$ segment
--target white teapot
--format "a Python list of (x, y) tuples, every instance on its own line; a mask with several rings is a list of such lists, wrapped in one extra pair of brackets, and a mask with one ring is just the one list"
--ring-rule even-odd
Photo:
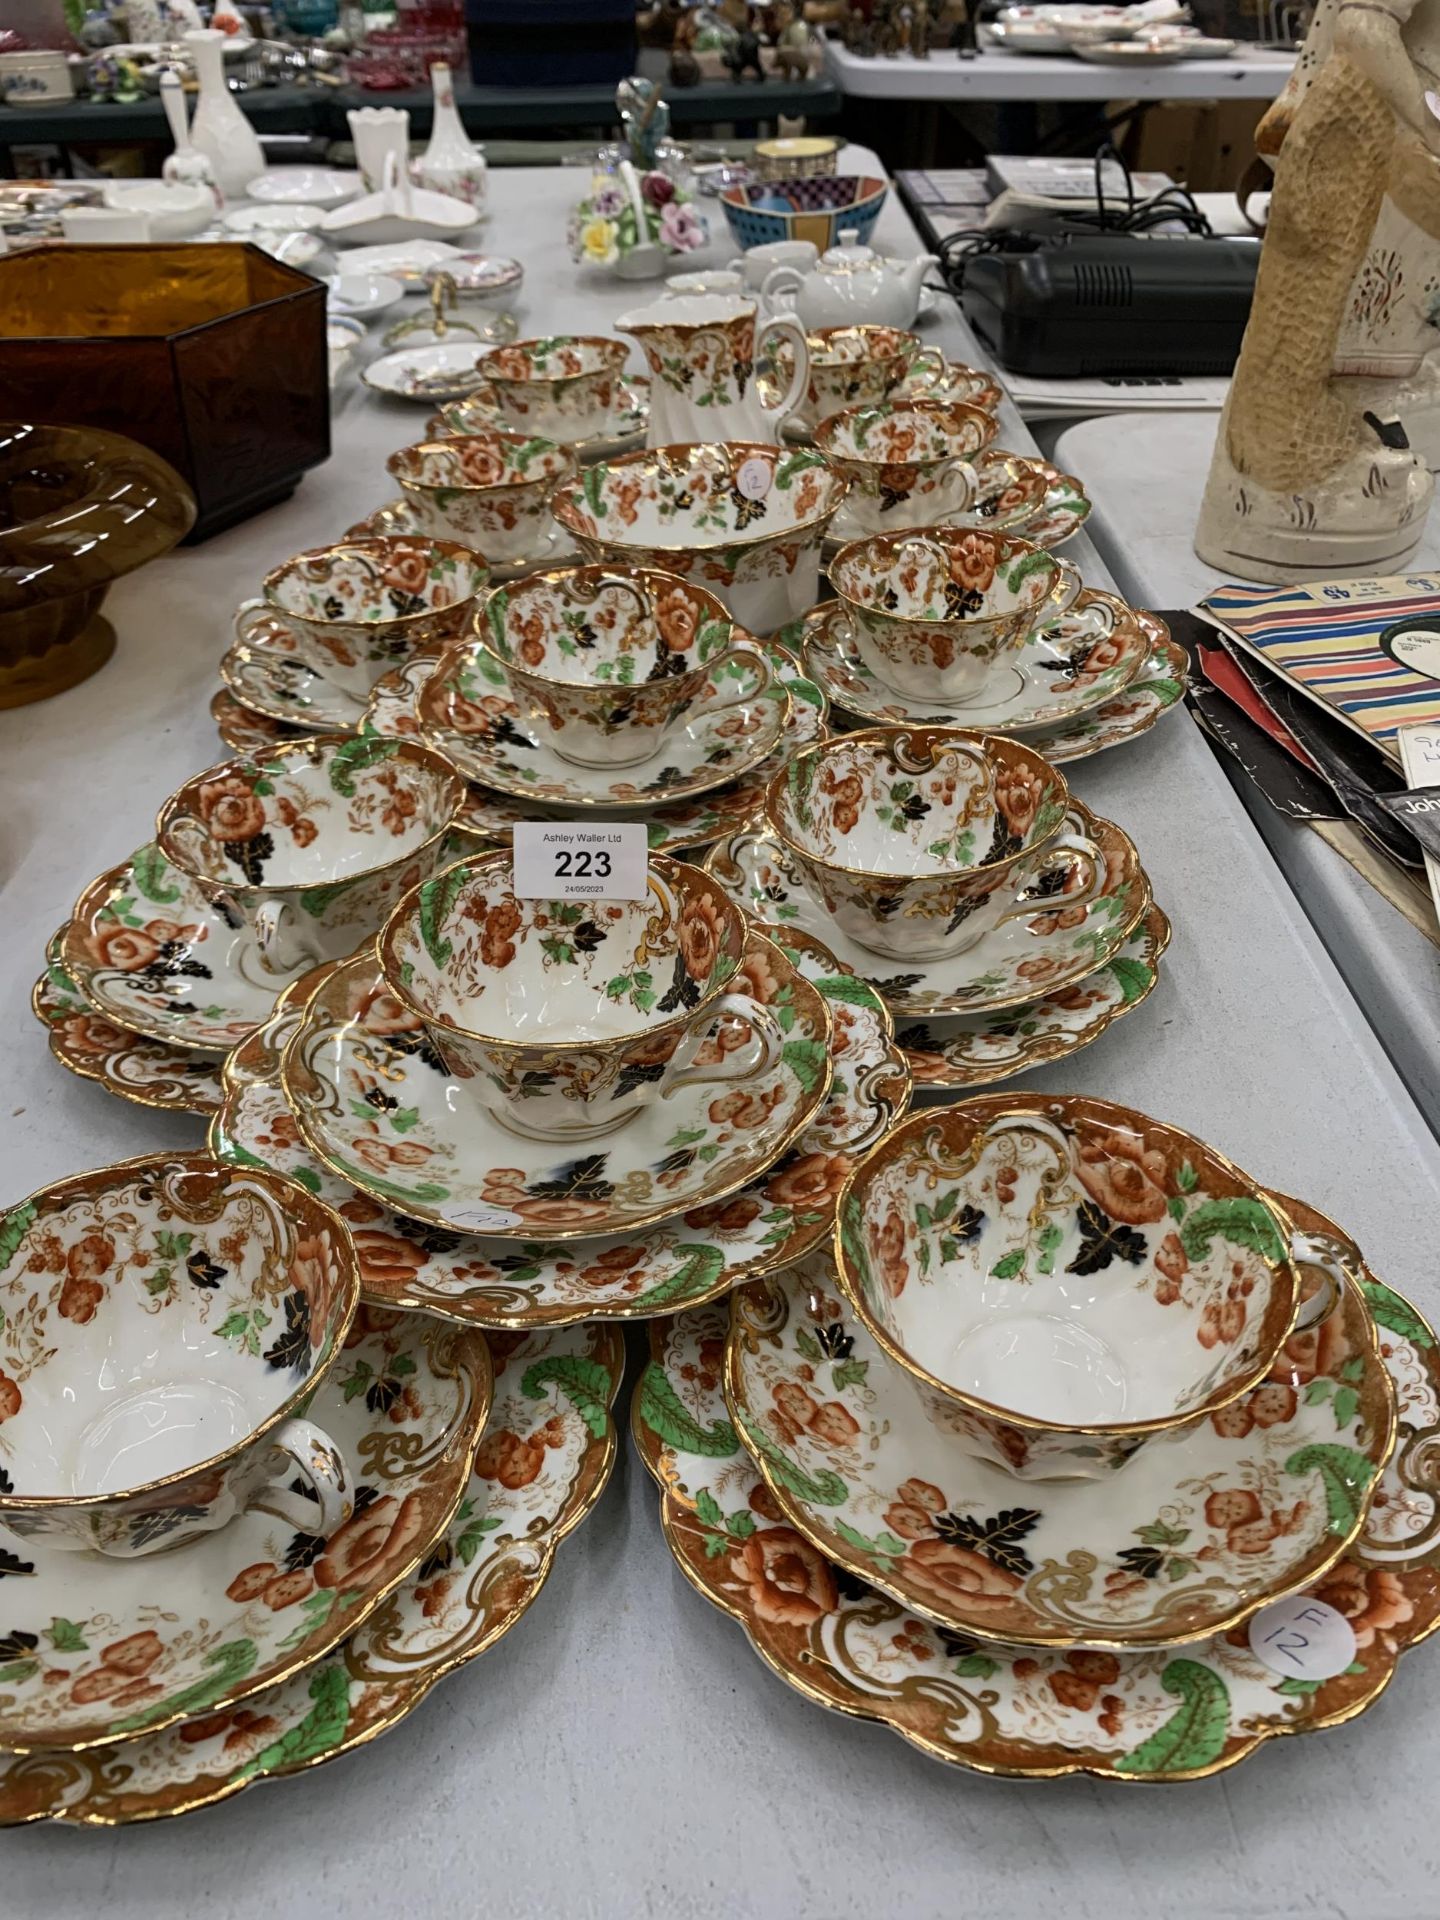
[(826, 251), (812, 270), (802, 273), (787, 265), (776, 266), (765, 278), (762, 292), (765, 303), (773, 309), (778, 299), (790, 299), (801, 322), (809, 329), (867, 323), (910, 329), (916, 317), (925, 273), (937, 260), (935, 255), (920, 255), (909, 261), (892, 260), (861, 244), (854, 231), (843, 231), (838, 246)]

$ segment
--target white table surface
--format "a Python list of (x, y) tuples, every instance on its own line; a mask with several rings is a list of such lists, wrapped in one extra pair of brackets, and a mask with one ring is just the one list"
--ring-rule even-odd
[(1095, 64), (1075, 56), (1022, 54), (989, 48), (966, 60), (948, 48), (937, 48), (925, 59), (857, 55), (835, 39), (826, 40), (827, 70), (844, 93), (861, 98), (925, 101), (962, 101), (1274, 99), (1280, 92), (1293, 65), (1293, 55), (1253, 49), (1225, 58), (1182, 61), (1157, 67), (1126, 67)]
[[(755, 1659), (738, 1630), (689, 1589), (661, 1543), (654, 1490), (625, 1445), (609, 1492), (561, 1554), (549, 1586), (515, 1630), (384, 1739), (329, 1766), (156, 1828), (91, 1833), (32, 1827), (0, 1839), (0, 1912), (55, 1920), (288, 1920), (303, 1914), (499, 1920), (731, 1920), (956, 1920), (957, 1915), (1113, 1920), (1161, 1911), (1175, 1920), (1407, 1920), (1434, 1909), (1440, 1835), (1425, 1798), (1440, 1769), (1440, 1659), (1421, 1650), (1362, 1722), (1326, 1736), (1277, 1742), (1228, 1777), (1171, 1790), (985, 1780), (932, 1763), (881, 1729), (830, 1716), (791, 1693)], [(1079, 793), (1133, 829), (1176, 933), (1160, 986), (1148, 1003), (1075, 1061), (1034, 1076), (1034, 1085), (1119, 1098), (1207, 1135), (1263, 1179), (1312, 1197), (1356, 1232), (1382, 1276), (1440, 1313), (1433, 1249), (1440, 1199), (1440, 1153), (1196, 730), (1180, 712), (1137, 743), (1074, 769)], [(156, 806), (181, 779), (219, 757), (206, 706), (234, 606), (273, 562), (336, 533), (387, 495), (382, 456), (416, 435), (424, 412), (349, 388), (337, 415), (336, 456), (282, 506), (122, 582), (107, 607), (121, 638), (115, 661), (87, 684), (45, 704), (0, 715), (8, 1086), (3, 1134), (9, 1193), (127, 1154), (199, 1141), (201, 1123), (127, 1106), (57, 1067), (26, 1007), (44, 941), (90, 876), (143, 841)], [(489, 242), (528, 262), (520, 319), (527, 330), (603, 326), (644, 291), (575, 273), (563, 256), (564, 211), (574, 174), (499, 172)], [(914, 245), (893, 197), (878, 229), (882, 245)], [(950, 312), (932, 332), (959, 358), (974, 350)], [(1093, 581), (1105, 578), (1083, 538), (1068, 549)], [(1007, 411), (1004, 439), (1024, 448), (1025, 431)]]
[[(1123, 593), (1137, 603), (1160, 607), (1190, 606), (1226, 578), (1197, 556), (1192, 544), (1219, 416), (1174, 414), (1099, 417), (1067, 428), (1055, 441), (1053, 459), (1083, 476), (1095, 505), (1088, 527)], [(1310, 828), (1279, 813), (1246, 781), (1241, 782), (1247, 808), (1432, 1128), (1440, 1133), (1440, 951)], [(1440, 568), (1440, 529), (1433, 514), (1411, 566), (1429, 570)]]

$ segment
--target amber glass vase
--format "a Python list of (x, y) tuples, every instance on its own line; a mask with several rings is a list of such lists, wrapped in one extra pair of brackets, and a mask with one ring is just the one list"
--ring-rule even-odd
[(57, 693), (87, 677), (107, 660), (116, 640), (99, 609), (111, 581), (176, 546), (195, 521), (195, 502), (186, 484), (167, 463), (131, 439), (89, 428), (0, 423), (0, 707), (16, 706)]
[(137, 440), (167, 461), (189, 483), (198, 508), (192, 538), (203, 538), (289, 495), (304, 471), (329, 457), (330, 433), (325, 290), (320, 282), (247, 244), (208, 245), (37, 245), (0, 257), (0, 404), (9, 418), (49, 424), (90, 425)]

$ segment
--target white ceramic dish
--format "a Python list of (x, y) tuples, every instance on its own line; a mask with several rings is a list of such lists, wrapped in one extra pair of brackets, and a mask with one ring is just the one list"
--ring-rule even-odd
[(343, 271), (329, 276), (327, 280), (327, 308), (331, 315), (365, 321), (387, 311), (403, 299), (405, 290), (399, 281), (388, 275), (374, 272), (355, 273)]
[(222, 225), (232, 234), (314, 232), (321, 226), (325, 216), (319, 206), (302, 203), (284, 203), (277, 205), (242, 206), (229, 209), (222, 215)]
[(151, 241), (165, 241), (186, 238), (202, 230), (214, 218), (215, 202), (209, 188), (154, 180), (111, 182), (104, 186), (105, 206), (113, 210), (144, 215), (148, 220)]
[(363, 184), (360, 172), (312, 166), (273, 168), (248, 184), (246, 191), (251, 200), (268, 205), (301, 204), (328, 210), (358, 196)]
[(385, 275), (398, 281), (407, 293), (425, 292), (425, 275), (428, 269), (454, 262), (461, 257), (461, 250), (445, 241), (432, 239), (413, 239), (396, 243), (350, 247), (344, 256), (344, 273), (349, 274), (371, 272)]
[(365, 384), (374, 391), (394, 397), (426, 404), (463, 397), (480, 384), (482, 375), (477, 371), (477, 359), (485, 350), (485, 344), (470, 337), (458, 342), (433, 344), (397, 350), (372, 362), (360, 375)]
[(475, 208), (461, 200), (419, 188), (411, 188), (407, 207), (402, 194), (370, 194), (332, 209), (322, 218), (325, 234), (341, 244), (368, 245), (401, 244), (423, 239), (440, 240), (476, 226), (479, 216)]

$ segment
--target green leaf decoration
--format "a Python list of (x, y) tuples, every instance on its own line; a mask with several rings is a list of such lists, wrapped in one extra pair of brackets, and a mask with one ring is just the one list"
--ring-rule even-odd
[(1023, 1248), (1015, 1248), (1002, 1256), (994, 1263), (989, 1271), (991, 1277), (1006, 1279), (1013, 1278), (1022, 1271), (1025, 1263), (1025, 1252)]
[(1229, 1728), (1230, 1702), (1227, 1685), (1215, 1671), (1191, 1659), (1171, 1660), (1161, 1676), (1161, 1688), (1182, 1701), (1182, 1706), (1165, 1724), (1139, 1746), (1116, 1762), (1116, 1772), (1135, 1775), (1170, 1775), (1202, 1769), (1212, 1764), (1223, 1753)]
[(40, 1664), (37, 1660), (29, 1659), (9, 1662), (0, 1666), (0, 1684), (13, 1684), (17, 1685), (34, 1677), (40, 1671)]
[(147, 899), (157, 904), (170, 904), (182, 897), (179, 885), (166, 885), (166, 879), (171, 869), (158, 846), (151, 842), (136, 853), (131, 861), (131, 869), (136, 889)]
[(270, 1170), (268, 1163), (217, 1128), (210, 1144), (217, 1157), (228, 1165), (250, 1167), (266, 1170)]
[(470, 876), (468, 867), (462, 865), (448, 870), (424, 883), (420, 890), (420, 925), (423, 942), (434, 963), (442, 967), (447, 964), (453, 951), (451, 943), (443, 934), (444, 923)]
[[(1406, 1300), (1378, 1281), (1367, 1279), (1362, 1281), (1362, 1289), (1376, 1322), (1405, 1339), (1425, 1351), (1434, 1346), (1436, 1336), (1428, 1324)], [(3, 1251), (3, 1235), (0, 1235), (0, 1251)]]
[(875, 1537), (866, 1536), (843, 1521), (836, 1521), (836, 1532), (838, 1536), (853, 1548), (879, 1563), (891, 1563), (903, 1557), (906, 1550), (905, 1542), (889, 1532), (883, 1532)]
[(1333, 1400), (1332, 1409), (1338, 1430), (1345, 1429), (1352, 1423), (1359, 1408), (1360, 1396), (1354, 1387), (1344, 1386), (1337, 1389)]
[(718, 1280), (725, 1264), (725, 1257), (719, 1248), (706, 1245), (691, 1244), (678, 1247), (675, 1251), (681, 1257), (680, 1263), (672, 1274), (641, 1294), (631, 1303), (633, 1307), (643, 1306), (652, 1311), (678, 1300), (691, 1301), (707, 1292)]
[(1315, 1443), (1298, 1450), (1284, 1462), (1285, 1471), (1296, 1476), (1318, 1471), (1325, 1491), (1329, 1530), (1337, 1535), (1350, 1533), (1361, 1515), (1365, 1493), (1376, 1474), (1374, 1463), (1355, 1449), (1336, 1443)]
[(809, 1094), (822, 1084), (829, 1065), (829, 1056), (825, 1045), (820, 1040), (790, 1040), (783, 1045), (781, 1056), (782, 1062), (791, 1070), (804, 1092)]
[(400, 749), (400, 741), (382, 736), (355, 737), (337, 749), (332, 756), (329, 777), (332, 790), (346, 799), (355, 797), (354, 777), (356, 773), (394, 757)]
[(1154, 970), (1144, 962), (1122, 956), (1109, 961), (1107, 969), (1115, 979), (1121, 990), (1123, 1004), (1128, 1006), (1139, 1000), (1150, 990), (1155, 978)]
[(958, 1677), (985, 1679), (992, 1677), (998, 1670), (998, 1662), (989, 1656), (976, 1652), (963, 1657), (954, 1664), (953, 1671)]
[(837, 1364), (832, 1371), (832, 1386), (837, 1392), (853, 1385), (863, 1385), (867, 1379), (869, 1362), (851, 1357)]
[(484, 1516), (463, 1529), (456, 1542), (456, 1550), (463, 1565), (468, 1567), (475, 1559), (486, 1533), (497, 1530), (502, 1524), (499, 1516)]
[(697, 1517), (705, 1526), (718, 1527), (722, 1525), (724, 1518), (722, 1510), (712, 1494), (706, 1489), (702, 1488), (696, 1495), (695, 1509)]
[(349, 1676), (342, 1660), (323, 1667), (310, 1678), (309, 1696), (313, 1704), (306, 1716), (277, 1740), (254, 1755), (242, 1768), (242, 1779), (299, 1766), (333, 1749), (342, 1739), (349, 1717)]
[(812, 983), (825, 999), (830, 1001), (860, 1007), (879, 1012), (883, 1006), (879, 997), (867, 983), (852, 975), (824, 976)]
[(509, 594), (502, 588), (492, 592), (486, 604), (486, 618), (495, 650), (508, 660), (512, 657), (506, 636), (506, 619), (509, 603)]
[(1274, 1218), (1260, 1201), (1244, 1197), (1232, 1197), (1201, 1202), (1189, 1211), (1180, 1227), (1180, 1240), (1191, 1262), (1203, 1261), (1210, 1253), (1212, 1240), (1217, 1237), (1254, 1252), (1274, 1265), (1287, 1259), (1287, 1245)]
[(548, 1386), (556, 1387), (568, 1398), (579, 1413), (592, 1437), (598, 1440), (605, 1438), (609, 1424), (609, 1403), (615, 1384), (612, 1375), (600, 1362), (580, 1356), (566, 1356), (555, 1360), (534, 1362), (522, 1376), (521, 1391), (529, 1399), (543, 1399)]
[(355, 883), (351, 881), (341, 881), (313, 887), (305, 890), (298, 895), (299, 904), (310, 917), (318, 919), (323, 917), (335, 902)]
[(604, 519), (606, 511), (604, 500), (604, 477), (602, 469), (598, 464), (584, 468), (582, 475), (582, 489), (587, 503), (596, 519)]
[(1183, 682), (1170, 678), (1142, 681), (1135, 690), (1145, 692), (1156, 698), (1162, 710), (1174, 704), (1181, 696), (1184, 690)]
[(205, 1664), (210, 1671), (207, 1677), (176, 1693), (168, 1695), (114, 1724), (113, 1732), (120, 1733), (142, 1729), (158, 1718), (168, 1719), (175, 1713), (192, 1716), (205, 1712), (251, 1672), (258, 1658), (255, 1643), (248, 1638), (224, 1643), (207, 1656)]
[(1274, 1690), (1279, 1694), (1289, 1696), (1308, 1697), (1318, 1691), (1322, 1683), (1318, 1680), (1306, 1680), (1295, 1677), (1291, 1677), (1275, 1685)]
[(808, 1474), (753, 1420), (740, 1414), (749, 1450), (763, 1456), (777, 1479), (797, 1498), (811, 1505), (843, 1506), (849, 1498), (846, 1483), (833, 1470), (824, 1469), (817, 1475)]
[(0, 1271), (8, 1266), (36, 1218), (36, 1205), (28, 1201), (8, 1211), (0, 1222)]
[(639, 1420), (667, 1445), (679, 1452), (706, 1458), (728, 1458), (741, 1452), (739, 1438), (728, 1420), (720, 1419), (706, 1427), (700, 1425), (686, 1409), (659, 1363), (651, 1362), (642, 1375), (637, 1390), (637, 1411)]
[(778, 489), (787, 490), (795, 477), (802, 472), (827, 465), (823, 455), (813, 450), (803, 449), (787, 455), (778, 462), (774, 470), (774, 484)]
[(67, 1619), (56, 1616), (44, 1631), (57, 1652), (79, 1652), (88, 1650), (88, 1644), (79, 1625)]

